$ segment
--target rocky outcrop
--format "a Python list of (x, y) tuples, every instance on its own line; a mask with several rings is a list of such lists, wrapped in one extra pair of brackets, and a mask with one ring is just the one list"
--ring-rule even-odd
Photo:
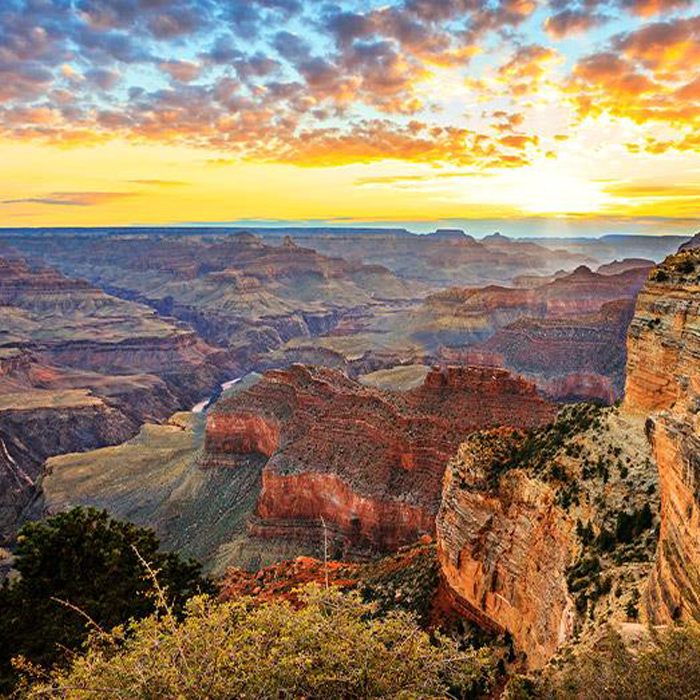
[(700, 247), (700, 232), (698, 232), (689, 240), (681, 245), (678, 250), (680, 252), (691, 250)]
[(600, 266), (596, 271), (598, 274), (613, 275), (619, 274), (630, 270), (643, 268), (649, 271), (655, 266), (655, 261), (643, 258), (625, 258), (621, 260), (614, 260), (611, 262)]
[(644, 602), (647, 615), (652, 622), (663, 623), (673, 620), (700, 619), (700, 437), (700, 256), (700, 251), (693, 248), (669, 258), (653, 272), (648, 283), (640, 294), (634, 319), (629, 331), (628, 368), (625, 405), (627, 410), (647, 416), (647, 429), (658, 468), (662, 496), (661, 529), (655, 568), (648, 585)]
[(295, 365), (286, 370), (269, 371), (258, 384), (218, 403), (208, 416), (205, 467), (236, 469), (240, 458), (253, 451), (269, 458), (263, 470), (263, 484), (256, 510), (257, 517), (250, 525), (251, 534), (262, 536), (317, 536), (323, 521), (331, 531), (334, 550), (341, 554), (388, 551), (434, 531), (434, 518), (439, 505), (443, 468), (465, 434), (490, 424), (538, 425), (552, 418), (555, 409), (538, 396), (534, 386), (498, 369), (464, 367), (430, 371), (421, 386), (405, 392), (380, 390), (359, 384), (336, 370)]
[(553, 423), (528, 433), (503, 428), (470, 434), (445, 470), (442, 500), (437, 520), (438, 553), (443, 578), (457, 610), (486, 629), (499, 633), (507, 632), (513, 638), (518, 664), (530, 669), (546, 665), (563, 644), (590, 637), (595, 630), (613, 620), (626, 620), (638, 597), (638, 590), (650, 572), (656, 540), (654, 529), (658, 498), (655, 472), (643, 430), (643, 420), (621, 414), (619, 409), (580, 404), (564, 408)]
[(597, 313), (567, 318), (521, 319), (500, 329), (485, 343), (469, 345), (464, 350), (443, 348), (441, 354), (455, 361), (462, 353), (470, 363), (502, 366), (531, 380), (552, 399), (563, 401), (592, 399), (611, 404), (622, 396), (625, 382), (626, 342), (627, 330), (634, 312), (634, 300), (621, 300), (604, 303)]
[(612, 301), (634, 300), (649, 274), (645, 268), (637, 268), (615, 275), (598, 274), (583, 266), (569, 274), (537, 287), (521, 288), (493, 286), (467, 289), (454, 288), (429, 296), (410, 321), (411, 339), (425, 344), (430, 351), (437, 351), (441, 345), (452, 346), (485, 342), (501, 329), (522, 319), (533, 321), (548, 321), (556, 319), (582, 319), (602, 313), (605, 305)]
[(442, 503), (437, 523), (439, 556), (447, 585), (456, 595), (466, 615), (485, 628), (501, 633), (507, 630), (512, 634), (519, 648), (526, 651), (529, 666), (541, 666), (572, 633), (574, 618), (574, 604), (567, 588), (566, 573), (574, 528), (572, 519), (556, 502), (556, 489), (521, 470), (511, 470), (493, 486), (492, 469), (508, 459), (518, 439), (517, 435), (505, 432), (497, 439), (478, 435), (462, 444), (458, 454), (445, 471)]

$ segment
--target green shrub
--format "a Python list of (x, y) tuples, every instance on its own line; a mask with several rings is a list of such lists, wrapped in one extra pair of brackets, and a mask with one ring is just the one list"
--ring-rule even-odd
[(689, 699), (700, 697), (700, 628), (695, 624), (682, 627), (671, 626), (659, 634), (653, 634), (649, 648), (635, 654), (626, 648), (620, 635), (611, 628), (599, 645), (567, 663), (562, 671), (552, 670), (541, 678), (516, 677), (509, 684), (503, 696), (505, 700), (651, 700)]
[(160, 552), (158, 540), (152, 531), (112, 519), (102, 510), (76, 508), (41, 521), (25, 525), (19, 533), (15, 566), (22, 578), (5, 584), (0, 591), (0, 692), (10, 690), (15, 679), (11, 664), (12, 658), (20, 654), (36, 665), (49, 666), (61, 661), (68, 652), (79, 649), (88, 636), (89, 620), (107, 630), (132, 618), (144, 617), (154, 612), (153, 583), (147, 576), (143, 561), (147, 561), (156, 570), (175, 610), (181, 611), (187, 599), (197, 593), (213, 590), (211, 583), (201, 577), (201, 566), (193, 561), (184, 561), (175, 555)]
[(282, 698), (414, 698), (469, 697), (489, 683), (494, 666), (489, 651), (460, 650), (455, 642), (436, 633), (432, 640), (407, 613), (394, 611), (381, 618), (373, 615), (373, 606), (362, 602), (358, 594), (343, 594), (333, 588), (326, 590), (313, 586), (301, 593), (302, 606), (296, 609), (286, 602), (273, 602), (256, 606), (251, 599), (222, 603), (200, 596), (187, 604), (184, 620), (178, 622), (163, 605), (158, 613), (114, 631), (108, 639), (92, 638), (86, 654), (77, 658), (69, 669), (56, 671), (48, 678), (36, 680), (23, 689), (22, 697), (32, 699), (86, 700), (90, 698), (136, 698), (229, 700), (235, 698), (275, 699)]

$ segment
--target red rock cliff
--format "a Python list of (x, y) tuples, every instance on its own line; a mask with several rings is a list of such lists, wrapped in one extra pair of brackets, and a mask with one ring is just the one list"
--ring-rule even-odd
[(218, 404), (208, 417), (206, 443), (208, 465), (236, 468), (236, 456), (254, 451), (270, 458), (263, 471), (263, 484), (257, 507), (258, 520), (250, 525), (255, 534), (275, 536), (317, 528), (323, 517), (344, 549), (369, 551), (391, 550), (434, 530), (434, 519), (439, 504), (443, 470), (464, 436), (475, 429), (496, 424), (536, 426), (550, 419), (555, 409), (536, 394), (534, 386), (499, 369), (465, 367), (431, 371), (421, 387), (404, 393), (384, 391), (361, 385), (335, 370), (295, 365), (287, 370), (269, 371), (259, 383)]
[(655, 567), (648, 585), (644, 602), (648, 618), (654, 623), (664, 623), (674, 619), (700, 619), (700, 283), (700, 251), (691, 250), (669, 258), (654, 271), (639, 297), (628, 340), (628, 369), (625, 406), (627, 410), (648, 415), (647, 429), (658, 468), (661, 493), (661, 529)]
[(490, 479), (490, 469), (505, 461), (518, 437), (505, 430), (499, 440), (493, 435), (475, 434), (464, 443), (445, 471), (442, 502), (437, 521), (438, 553), (443, 576), (463, 613), (485, 628), (500, 632), (508, 630), (520, 650), (526, 651), (528, 666), (541, 667), (572, 632), (575, 608), (567, 589), (565, 574), (572, 540), (573, 520), (556, 503), (556, 491), (547, 484), (518, 469), (509, 472), (495, 484)]

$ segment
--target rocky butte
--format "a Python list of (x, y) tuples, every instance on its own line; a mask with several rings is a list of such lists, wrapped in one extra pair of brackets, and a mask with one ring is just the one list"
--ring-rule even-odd
[(672, 620), (700, 619), (700, 274), (700, 249), (688, 247), (685, 251), (670, 257), (654, 271), (639, 297), (635, 317), (630, 328), (628, 342), (628, 370), (625, 405), (628, 410), (648, 417), (647, 430), (658, 468), (662, 499), (660, 538), (655, 567), (644, 597), (644, 605), (649, 620), (655, 623), (666, 623)]
[(267, 458), (262, 474), (262, 488), (253, 518), (249, 524), (249, 534), (256, 537), (311, 539), (317, 542), (322, 522), (326, 524), (335, 557), (393, 550), (434, 531), (434, 520), (439, 504), (444, 467), (465, 435), (485, 426), (502, 425), (535, 426), (551, 420), (556, 409), (537, 394), (534, 385), (513, 377), (506, 370), (466, 367), (431, 370), (420, 387), (405, 392), (385, 391), (359, 384), (336, 370), (293, 364), (289, 369), (268, 371), (259, 383), (218, 403), (207, 419), (204, 466), (214, 469), (245, 469), (245, 457), (253, 452)]

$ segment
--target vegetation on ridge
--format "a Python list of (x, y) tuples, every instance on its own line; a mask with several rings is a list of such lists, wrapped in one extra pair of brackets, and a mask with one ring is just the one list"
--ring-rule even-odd
[(696, 623), (685, 626), (671, 626), (659, 632), (650, 629), (651, 639), (642, 650), (636, 653), (625, 642), (619, 632), (611, 628), (595, 647), (582, 653), (576, 658), (567, 659), (561, 668), (551, 668), (539, 678), (515, 677), (510, 681), (503, 700), (668, 700), (672, 698), (700, 698), (700, 628)]
[(143, 618), (155, 610), (153, 581), (148, 577), (145, 563), (158, 573), (158, 579), (167, 590), (171, 607), (177, 614), (181, 613), (187, 600), (196, 594), (213, 590), (211, 582), (201, 577), (201, 566), (193, 560), (184, 561), (176, 554), (160, 552), (158, 540), (152, 531), (110, 518), (106, 512), (93, 509), (76, 508), (38, 522), (26, 524), (20, 531), (14, 566), (21, 576), (6, 581), (0, 591), (0, 692), (10, 690), (16, 678), (10, 661), (19, 655), (36, 665), (49, 666), (63, 661), (82, 646), (93, 626), (108, 630), (133, 618)]
[(202, 596), (188, 602), (182, 622), (175, 619), (162, 597), (158, 613), (104, 635), (94, 635), (84, 656), (77, 657), (70, 669), (57, 671), (22, 688), (21, 697), (73, 700), (113, 697), (226, 700), (233, 698), (279, 699), (316, 698), (469, 698), (484, 690), (492, 677), (493, 665), (488, 651), (461, 650), (456, 642), (435, 633), (432, 638), (406, 613), (392, 611), (381, 617), (374, 616), (374, 606), (362, 602), (358, 594), (344, 594), (335, 589), (310, 586), (301, 595), (302, 606), (295, 608), (287, 601), (276, 601), (257, 606), (251, 598), (222, 603)]

